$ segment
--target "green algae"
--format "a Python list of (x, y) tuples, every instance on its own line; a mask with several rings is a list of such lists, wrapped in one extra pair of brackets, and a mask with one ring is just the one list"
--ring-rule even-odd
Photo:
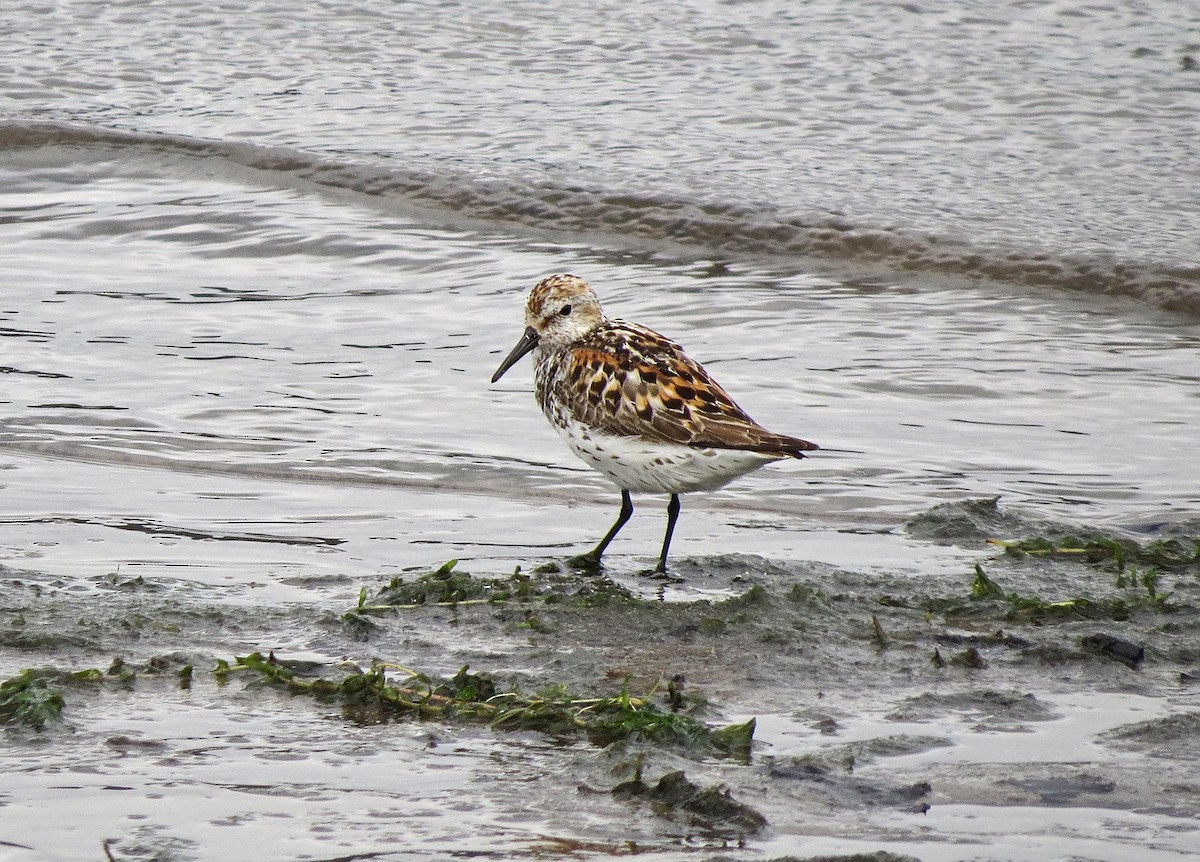
[[(587, 608), (603, 606), (615, 602), (632, 604), (640, 601), (632, 592), (603, 577), (580, 578), (563, 572), (557, 565), (547, 564), (525, 574), (519, 567), (509, 577), (480, 577), (456, 569), (458, 560), (450, 560), (437, 569), (408, 579), (399, 575), (372, 596), (364, 586), (360, 591), (357, 605), (342, 616), (345, 622), (371, 625), (361, 617), (374, 616), (431, 606), (456, 607), (461, 605), (522, 603), (529, 604), (561, 604)], [(532, 621), (530, 627), (536, 629), (539, 623)]]
[(60, 722), (66, 705), (65, 691), (84, 685), (108, 683), (129, 687), (139, 673), (155, 673), (162, 669), (164, 659), (153, 659), (140, 671), (130, 668), (122, 659), (116, 658), (105, 672), (95, 668), (73, 671), (50, 668), (27, 669), (0, 685), (0, 722), (42, 730), (51, 724)]
[(1171, 537), (1142, 544), (1131, 539), (1102, 534), (1084, 535), (1063, 534), (1055, 536), (1035, 536), (1011, 541), (989, 540), (990, 544), (1003, 548), (1006, 556), (1015, 558), (1038, 557), (1085, 563), (1098, 570), (1110, 572), (1120, 595), (1103, 599), (1079, 598), (1064, 602), (1044, 603), (1032, 596), (1023, 597), (1000, 590), (978, 567), (971, 593), (973, 599), (1000, 599), (1037, 618), (1076, 614), (1088, 618), (1126, 619), (1136, 610), (1172, 611), (1177, 609), (1169, 601), (1172, 594), (1161, 590), (1162, 571), (1181, 573), (1200, 566), (1200, 537)]
[(976, 564), (969, 592), (970, 599), (975, 602), (994, 602), (1010, 606), (1003, 615), (1006, 621), (1040, 623), (1057, 620), (1081, 619), (1127, 621), (1135, 610), (1144, 609), (1158, 611), (1166, 611), (1171, 609), (1167, 602), (1168, 595), (1157, 593), (1157, 572), (1145, 573), (1139, 582), (1145, 587), (1145, 594), (1137, 593), (1129, 596), (1097, 597), (1080, 596), (1051, 602), (1036, 595), (1026, 595), (1006, 590), (988, 576), (981, 565)]
[(65, 701), (61, 691), (53, 687), (45, 675), (32, 670), (26, 670), (0, 685), (0, 720), (7, 724), (21, 725), (40, 730), (50, 723), (60, 720)]
[(1010, 541), (989, 539), (989, 544), (1003, 548), (1006, 554), (1019, 558), (1024, 556), (1070, 558), (1093, 564), (1112, 563), (1120, 572), (1130, 565), (1170, 569), (1182, 569), (1200, 565), (1200, 538), (1166, 538), (1143, 544), (1130, 539), (1101, 534), (1082, 536), (1064, 534), (1057, 536), (1036, 536)]
[[(256, 652), (230, 660), (218, 659), (212, 672), (219, 685), (226, 685), (237, 675), (250, 674), (255, 681), (327, 703), (339, 704), (346, 719), (359, 723), (377, 723), (402, 718), (480, 724), (504, 731), (536, 731), (557, 737), (581, 736), (600, 747), (619, 742), (640, 742), (702, 751), (748, 760), (753, 738), (755, 720), (714, 729), (682, 710), (686, 702), (675, 680), (670, 680), (660, 698), (659, 684), (642, 696), (630, 692), (628, 681), (617, 694), (588, 697), (572, 693), (565, 684), (551, 684), (529, 695), (514, 688), (502, 691), (490, 674), (472, 672), (466, 665), (451, 677), (437, 678), (396, 664), (376, 663), (332, 679), (324, 674), (330, 669), (320, 662), (286, 661)], [(65, 691), (80, 684), (120, 686), (130, 691), (141, 676), (169, 678), (170, 660), (156, 659), (136, 669), (117, 657), (106, 672), (95, 668), (71, 672), (54, 668), (26, 670), (0, 685), (0, 722), (40, 729), (60, 720), (67, 702)], [(193, 684), (193, 668), (189, 663), (173, 671), (179, 687), (188, 688)]]
[(179, 688), (190, 689), (193, 679), (193, 665), (180, 662), (177, 656), (150, 657), (144, 664), (132, 665), (120, 657), (114, 658), (107, 669), (91, 668), (72, 670), (50, 667), (26, 669), (0, 685), (0, 723), (43, 730), (51, 725), (62, 722), (70, 694), (77, 691), (94, 692), (104, 687), (133, 691), (139, 679), (169, 679), (173, 676)]
[(697, 719), (670, 707), (680, 702), (668, 692), (666, 710), (651, 701), (658, 687), (645, 695), (632, 695), (627, 684), (616, 696), (584, 697), (571, 693), (565, 685), (553, 684), (527, 696), (518, 690), (500, 691), (494, 679), (487, 674), (471, 673), (465, 665), (452, 678), (435, 678), (395, 664), (377, 663), (365, 670), (359, 669), (339, 679), (303, 676), (271, 654), (253, 653), (230, 661), (218, 660), (214, 673), (222, 680), (239, 671), (251, 672), (264, 682), (285, 688), (290, 693), (341, 704), (347, 717), (361, 722), (378, 722), (402, 717), (478, 723), (502, 730), (534, 730), (558, 737), (583, 735), (596, 745), (606, 746), (619, 741), (637, 741), (705, 750), (745, 759), (750, 755), (755, 721), (713, 729)]

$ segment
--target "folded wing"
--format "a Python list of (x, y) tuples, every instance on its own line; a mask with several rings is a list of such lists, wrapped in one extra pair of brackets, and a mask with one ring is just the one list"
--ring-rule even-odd
[(700, 365), (686, 355), (677, 344), (639, 325), (610, 320), (593, 338), (586, 338), (565, 355), (569, 366), (556, 376), (562, 403), (572, 405), (574, 418), (600, 431), (617, 436), (640, 437), (657, 442), (674, 442), (694, 447), (753, 451), (776, 457), (803, 457), (802, 452), (818, 449), (816, 443), (768, 431), (748, 416)]

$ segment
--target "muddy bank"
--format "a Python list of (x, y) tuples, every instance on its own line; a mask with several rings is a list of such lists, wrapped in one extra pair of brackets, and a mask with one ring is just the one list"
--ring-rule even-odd
[[(1200, 843), (1200, 789), (1192, 768), (1200, 748), (1200, 562), (1186, 523), (1133, 537), (1029, 520), (988, 500), (936, 508), (909, 523), (909, 534), (964, 550), (961, 572), (902, 575), (740, 555), (680, 559), (672, 575), (688, 586), (636, 575), (611, 580), (552, 560), (524, 560), (502, 573), (439, 565), (386, 579), (350, 574), (298, 584), (307, 600), (284, 604), (233, 603), (202, 583), (114, 576), (71, 581), (8, 568), (0, 579), (5, 618), (0, 649), (6, 680), (31, 667), (41, 691), (21, 690), (44, 706), (51, 693), (62, 696), (61, 716), (50, 706), (42, 725), (9, 715), (5, 772), (22, 776), (21, 789), (0, 791), (9, 809), (63, 800), (38, 775), (79, 770), (78, 751), (95, 753), (94, 771), (131, 770), (146, 786), (194, 781), (196, 747), (278, 764), (291, 758), (314, 766), (304, 779), (267, 769), (256, 779), (221, 778), (219, 786), (256, 785), (235, 795), (269, 838), (264, 799), (328, 794), (338, 784), (316, 753), (348, 747), (404, 785), (386, 763), (421, 774), (449, 751), (462, 784), (420, 795), (425, 840), (397, 848), (382, 823), (320, 824), (305, 853), (351, 848), (375, 858), (421, 858), (424, 852), (482, 849), (499, 858), (602, 858), (638, 852), (649, 858), (811, 858), (881, 851), (921, 859), (977, 858), (1040, 858), (1073, 835), (1081, 858), (1178, 858)], [(209, 850), (167, 806), (150, 821), (113, 819), (108, 850), (115, 859), (206, 859)], [(614, 703), (667, 725), (686, 720), (713, 730), (758, 719), (749, 755), (652, 732), (635, 720), (626, 732), (597, 738), (588, 723)], [(374, 667), (380, 687), (406, 688), (417, 709), (365, 714), (347, 692)], [(515, 705), (562, 720), (559, 724), (504, 723), (492, 706), (442, 709), (451, 703)], [(1011, 827), (1026, 837), (1014, 844), (987, 825), (1032, 813), (1060, 817), (1054, 828)], [(39, 836), (6, 836), (26, 858), (39, 858)], [(472, 835), (457, 827), (464, 816), (487, 821)], [(239, 666), (235, 658), (256, 652), (271, 664)], [(205, 730), (185, 727), (199, 714), (215, 717)], [(253, 741), (231, 743), (225, 720)], [(958, 817), (981, 826), (968, 840)], [(1143, 817), (1138, 830), (1120, 818)]]

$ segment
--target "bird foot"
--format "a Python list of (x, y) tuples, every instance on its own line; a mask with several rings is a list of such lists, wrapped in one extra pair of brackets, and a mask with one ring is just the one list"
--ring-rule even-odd
[(591, 574), (599, 573), (602, 568), (601, 558), (593, 551), (573, 556), (567, 559), (567, 564), (574, 569), (584, 571)]

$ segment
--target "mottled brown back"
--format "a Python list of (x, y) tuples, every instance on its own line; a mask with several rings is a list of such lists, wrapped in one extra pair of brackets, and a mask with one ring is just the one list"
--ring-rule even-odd
[(709, 375), (674, 342), (642, 326), (618, 320), (606, 320), (564, 350), (545, 355), (541, 361), (547, 365), (537, 376), (537, 398), (548, 415), (553, 411), (547, 400), (552, 391), (559, 406), (568, 409), (572, 418), (606, 434), (682, 444), (698, 448), (731, 449), (758, 452), (768, 456), (801, 458), (803, 452), (818, 449), (816, 443), (768, 431), (752, 420)]

